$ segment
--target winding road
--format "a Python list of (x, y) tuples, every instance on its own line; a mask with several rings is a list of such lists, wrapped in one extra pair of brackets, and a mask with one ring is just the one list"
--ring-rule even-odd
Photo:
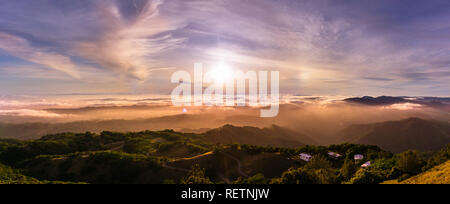
[[(240, 160), (233, 156), (229, 154), (224, 152), (219, 152), (222, 154), (236, 161), (237, 165), (237, 170), (240, 175), (246, 178), (249, 178), (249, 176), (245, 173), (242, 171), (242, 165)], [(192, 170), (183, 168), (168, 166), (167, 163), (163, 163), (165, 164), (162, 164), (162, 167), (173, 170), (185, 172), (189, 172)], [(199, 158), (213, 154), (213, 152), (209, 152), (189, 158), (182, 158), (174, 161), (180, 161), (191, 160)], [(229, 184), (233, 183), (230, 180), (221, 174), (219, 176), (225, 183)]]
[(246, 178), (250, 178), (249, 177), (246, 173), (244, 173), (241, 168), (242, 164), (241, 166), (241, 161), (235, 157), (227, 153), (223, 152), (220, 152), (224, 155), (236, 161), (238, 165), (238, 168), (237, 169), (239, 173), (240, 174)]

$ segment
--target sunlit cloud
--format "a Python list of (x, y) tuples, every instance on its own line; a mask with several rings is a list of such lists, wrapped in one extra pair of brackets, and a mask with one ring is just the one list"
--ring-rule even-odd
[[(281, 92), (293, 94), (324, 95), (449, 95), (449, 29), (450, 15), (445, 9), (449, 6), (447, 1), (434, 0), (425, 2), (417, 1), (405, 7), (401, 1), (380, 0), (375, 4), (369, 1), (347, 1), (321, 0), (317, 1), (289, 0), (260, 0), (250, 1), (228, 0), (188, 0), (180, 1), (158, 0), (100, 0), (96, 1), (82, 0), (76, 1), (40, 0), (30, 1), (18, 0), (4, 2), (0, 8), (0, 52), (67, 74), (74, 78), (80, 78), (85, 86), (94, 81), (118, 85), (107, 88), (123, 91), (124, 83), (129, 83), (130, 89), (147, 90), (146, 86), (159, 87), (147, 91), (159, 93), (170, 84), (168, 68), (179, 69), (191, 69), (195, 62), (215, 64), (223, 60), (240, 69), (270, 69), (279, 70), (282, 79)], [(42, 73), (25, 72), (31, 77), (42, 78)], [(14, 66), (5, 67), (5, 62), (0, 61), (0, 68), (7, 69)], [(73, 85), (71, 92), (77, 92), (80, 85)], [(105, 89), (102, 84), (91, 89)], [(57, 78), (53, 77), (54, 83), (58, 83)]]
[(410, 110), (422, 108), (423, 106), (419, 104), (408, 103), (405, 103), (401, 104), (394, 104), (383, 108), (387, 109), (402, 110), (407, 111), (405, 110)]

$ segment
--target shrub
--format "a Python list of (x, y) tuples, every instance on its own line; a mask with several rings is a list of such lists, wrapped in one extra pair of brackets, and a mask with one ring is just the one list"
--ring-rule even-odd
[(232, 183), (237, 184), (267, 184), (269, 183), (269, 179), (266, 179), (264, 175), (260, 173), (252, 177), (246, 179), (240, 178), (242, 177), (238, 178), (235, 182)]
[(302, 168), (296, 169), (292, 168), (285, 172), (284, 172), (280, 179), (276, 179), (271, 183), (278, 184), (316, 184), (317, 180), (312, 172)]
[(372, 171), (368, 169), (361, 169), (357, 171), (355, 175), (348, 183), (351, 184), (378, 184), (385, 180), (384, 179), (381, 175), (376, 172), (377, 171)]
[(180, 183), (183, 184), (213, 184), (213, 183), (210, 179), (205, 176), (205, 170), (201, 168), (198, 164), (197, 164), (193, 166), (192, 169), (187, 176), (181, 179)]

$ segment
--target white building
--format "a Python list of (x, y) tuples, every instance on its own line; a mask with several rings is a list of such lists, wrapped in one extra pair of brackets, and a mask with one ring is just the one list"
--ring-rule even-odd
[(337, 153), (331, 152), (329, 152), (328, 155), (333, 158), (338, 158), (342, 157), (342, 155)]
[(358, 155), (354, 155), (354, 160), (356, 161), (364, 159), (364, 156), (360, 154), (356, 154)]
[(365, 167), (370, 167), (371, 165), (371, 161), (369, 161), (365, 163), (360, 167), (367, 168)]
[(312, 156), (308, 154), (303, 153), (301, 154), (300, 155), (300, 159), (304, 161), (309, 162), (312, 158)]

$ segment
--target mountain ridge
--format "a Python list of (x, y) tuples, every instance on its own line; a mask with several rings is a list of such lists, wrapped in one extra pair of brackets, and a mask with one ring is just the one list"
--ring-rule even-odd
[(392, 121), (369, 124), (353, 125), (345, 129), (338, 133), (338, 137), (341, 142), (347, 142), (351, 143), (376, 145), (387, 150), (395, 152), (400, 152), (412, 149), (422, 151), (429, 151), (443, 148), (446, 144), (450, 143), (450, 123), (431, 120), (426, 120), (418, 118), (410, 118), (400, 121)]
[(357, 97), (344, 99), (343, 101), (349, 103), (365, 105), (372, 106), (387, 106), (397, 104), (401, 104), (408, 103), (421, 105), (433, 108), (442, 109), (447, 111), (450, 110), (449, 105), (450, 107), (450, 98), (446, 97), (410, 97), (402, 96), (398, 97), (390, 96), (381, 96), (377, 97), (366, 96), (362, 97)]
[(276, 125), (272, 125), (271, 127), (261, 128), (247, 126), (241, 127), (230, 125), (226, 125), (209, 131), (203, 133), (203, 134), (208, 142), (214, 143), (229, 144), (235, 143), (252, 145), (263, 146), (295, 147), (307, 145), (317, 144), (317, 142), (312, 139), (308, 136), (302, 134)]

